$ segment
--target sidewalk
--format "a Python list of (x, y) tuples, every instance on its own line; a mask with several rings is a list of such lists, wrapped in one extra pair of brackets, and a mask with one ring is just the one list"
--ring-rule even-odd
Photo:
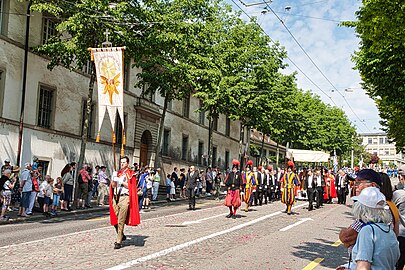
[[(28, 217), (21, 217), (17, 216), (18, 211), (11, 212), (7, 212), (6, 216), (10, 217), (8, 221), (0, 221), (0, 225), (9, 224), (47, 220), (51, 220), (53, 217), (45, 217), (42, 213), (37, 211), (33, 211), (33, 215)], [(96, 200), (92, 200), (92, 204), (93, 208), (79, 209), (72, 209), (72, 211), (58, 211), (57, 217), (64, 217), (76, 215), (93, 213), (105, 211), (109, 211), (109, 205), (101, 206), (97, 206)], [(150, 206), (161, 206), (166, 205), (166, 206), (182, 204), (188, 204), (188, 198), (177, 198), (176, 201), (167, 202), (165, 198), (158, 198), (158, 201), (153, 201)], [(203, 199), (215, 199), (215, 196), (209, 196), (203, 195), (195, 198), (198, 200)], [(221, 193), (220, 197), (222, 200), (225, 196)], [(34, 210), (39, 210), (37, 206)]]

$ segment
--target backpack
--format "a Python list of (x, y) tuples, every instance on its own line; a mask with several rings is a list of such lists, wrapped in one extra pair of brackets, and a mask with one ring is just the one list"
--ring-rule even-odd
[(79, 184), (83, 184), (84, 182), (80, 173), (78, 176), (78, 182)]

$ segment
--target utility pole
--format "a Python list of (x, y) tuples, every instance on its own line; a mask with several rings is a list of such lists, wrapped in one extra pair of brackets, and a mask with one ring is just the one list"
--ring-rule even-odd
[(20, 114), (19, 131), (19, 135), (17, 151), (17, 159), (16, 164), (21, 167), (20, 160), (21, 162), (21, 150), (22, 148), (23, 130), (24, 115), (25, 103), (26, 88), (27, 80), (27, 66), (28, 62), (29, 44), (30, 24), (30, 20), (31, 12), (30, 14), (31, 1), (29, 1), (27, 6), (26, 23), (25, 35), (24, 58), (23, 71), (22, 86), (21, 109)]

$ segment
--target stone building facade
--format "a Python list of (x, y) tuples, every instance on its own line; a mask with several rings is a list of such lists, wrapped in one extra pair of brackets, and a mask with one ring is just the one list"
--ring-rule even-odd
[[(51, 71), (47, 69), (48, 59), (29, 50), (28, 54), (25, 104), (24, 109), (24, 125), (21, 158), (21, 164), (30, 161), (34, 155), (45, 165), (45, 172), (53, 177), (59, 176), (61, 170), (67, 162), (78, 161), (83, 124), (85, 102), (88, 94), (89, 69), (70, 71), (63, 67), (58, 66)], [(21, 107), (24, 63), (27, 1), (23, 2), (15, 0), (0, 0), (0, 118), (0, 163), (8, 157), (13, 165), (16, 161)], [(198, 164), (201, 168), (207, 166), (208, 122), (204, 113), (196, 112), (199, 107), (199, 100), (192, 97), (185, 100), (171, 102), (166, 116), (161, 154), (162, 154), (164, 171), (170, 172), (174, 166), (179, 167)], [(124, 107), (126, 134), (125, 154), (134, 162), (152, 165), (155, 159), (154, 154), (162, 110), (163, 100), (161, 96), (141, 98), (141, 89), (135, 87), (139, 70), (127, 68), (124, 85)], [(216, 122), (213, 137), (213, 163), (224, 169), (229, 166), (233, 158), (238, 158), (241, 147), (239, 142), (240, 138), (240, 122), (232, 121), (221, 115)], [(113, 166), (111, 135), (111, 127), (106, 117), (103, 123), (100, 143), (95, 143), (95, 129), (97, 125), (97, 92), (95, 88), (85, 156), (85, 163), (105, 165), (111, 170)], [(54, 21), (37, 13), (31, 13), (29, 32), (29, 47), (31, 48), (41, 44), (54, 33)], [(119, 155), (120, 145), (115, 147), (116, 157)], [(247, 143), (247, 136), (244, 137), (243, 144)]]
[(389, 166), (393, 165), (398, 166), (405, 164), (405, 155), (401, 152), (397, 153), (396, 147), (394, 143), (391, 143), (388, 139), (387, 134), (383, 132), (377, 133), (363, 133), (359, 135), (362, 139), (362, 145), (365, 145), (365, 150), (371, 154), (375, 154), (382, 160), (383, 166)]

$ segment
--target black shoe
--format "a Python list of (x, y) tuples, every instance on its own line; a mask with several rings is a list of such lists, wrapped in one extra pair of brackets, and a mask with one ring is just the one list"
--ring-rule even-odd
[(194, 207), (193, 205), (192, 210), (196, 210), (195, 205)]
[(128, 240), (126, 239), (128, 238), (124, 235), (123, 234), (122, 241)]
[(225, 217), (228, 218), (230, 218), (234, 215), (230, 214), (229, 214)]
[(94, 208), (90, 205), (85, 205), (85, 208)]
[(190, 206), (187, 210), (192, 210), (194, 209)]
[(114, 249), (119, 249), (123, 246), (119, 243), (115, 242), (114, 245)]
[(232, 215), (232, 219), (236, 219), (236, 215)]
[(292, 213), (287, 212), (289, 213), (286, 214), (291, 215)]

